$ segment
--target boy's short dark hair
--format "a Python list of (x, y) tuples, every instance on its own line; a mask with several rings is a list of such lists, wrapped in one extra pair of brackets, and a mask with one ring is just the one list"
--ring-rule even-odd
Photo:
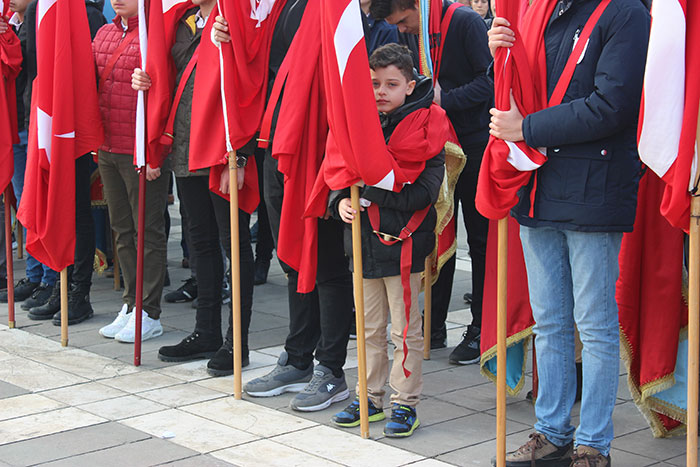
[(369, 65), (371, 69), (376, 71), (377, 69), (386, 68), (392, 65), (396, 66), (408, 81), (413, 80), (413, 65), (412, 52), (408, 47), (394, 43), (390, 43), (380, 47), (374, 51), (369, 59)]
[(396, 10), (402, 10), (415, 9), (415, 0), (372, 0), (370, 8), (370, 15), (377, 20), (381, 20), (392, 14)]

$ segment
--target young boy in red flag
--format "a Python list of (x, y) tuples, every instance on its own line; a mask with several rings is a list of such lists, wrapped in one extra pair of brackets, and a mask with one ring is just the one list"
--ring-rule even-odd
[[(434, 207), (445, 171), (443, 150), (449, 125), (444, 111), (432, 104), (433, 92), (431, 79), (420, 76), (414, 79), (411, 52), (404, 46), (389, 44), (376, 49), (369, 60), (374, 91), (384, 135), (391, 153), (396, 154), (399, 166), (413, 164), (416, 175), (415, 182), (405, 185), (399, 193), (368, 186), (363, 188), (361, 194), (361, 209), (363, 272), (365, 297), (365, 324), (370, 422), (384, 420), (383, 398), (388, 369), (386, 330), (388, 308), (391, 315), (391, 337), (395, 347), (393, 364), (389, 378), (392, 389), (392, 417), (383, 430), (386, 437), (408, 437), (420, 424), (416, 412), (422, 388), (423, 341), (418, 300), (426, 256), (432, 252), (435, 241), (436, 212)], [(348, 189), (330, 193), (329, 210), (347, 224), (351, 224), (357, 212), (352, 209)], [(337, 425), (348, 427), (360, 424), (358, 399), (332, 418)], [(347, 255), (353, 256), (350, 225), (345, 228), (345, 249)], [(410, 283), (403, 283), (401, 269), (410, 267)], [(402, 242), (395, 241), (405, 228), (413, 234)], [(410, 317), (406, 307), (404, 294), (410, 294)]]

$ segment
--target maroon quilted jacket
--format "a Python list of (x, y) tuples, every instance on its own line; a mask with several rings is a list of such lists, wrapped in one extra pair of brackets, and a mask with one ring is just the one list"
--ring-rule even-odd
[[(103, 120), (105, 137), (101, 150), (122, 154), (133, 154), (135, 142), (135, 123), (137, 99), (137, 92), (131, 88), (131, 78), (134, 68), (140, 67), (140, 54), (137, 34), (128, 46), (124, 49), (102, 87), (98, 89), (99, 97), (99, 104)], [(126, 34), (122, 26), (120, 17), (116, 16), (112, 24), (107, 24), (100, 28), (93, 41), (93, 53), (100, 78), (110, 58), (121, 42)], [(138, 17), (129, 18), (127, 32), (131, 31), (138, 26)]]

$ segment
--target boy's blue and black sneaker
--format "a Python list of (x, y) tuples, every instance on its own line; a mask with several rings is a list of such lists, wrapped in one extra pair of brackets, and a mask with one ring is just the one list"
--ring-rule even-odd
[(415, 430), (420, 424), (415, 408), (405, 405), (394, 403), (392, 409), (391, 420), (385, 425), (384, 432), (384, 436), (394, 438), (411, 436)]
[[(360, 425), (360, 409), (359, 398), (355, 398), (355, 400), (342, 411), (336, 414), (332, 417), (332, 421), (337, 425), (343, 427), (354, 427)], [(386, 419), (383, 409), (377, 407), (368, 399), (368, 416), (369, 422), (374, 422)]]

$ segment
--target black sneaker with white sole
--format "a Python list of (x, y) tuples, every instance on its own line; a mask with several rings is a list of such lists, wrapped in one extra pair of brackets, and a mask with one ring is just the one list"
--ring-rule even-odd
[(307, 386), (290, 401), (290, 406), (293, 410), (309, 412), (322, 410), (330, 406), (332, 403), (345, 400), (349, 397), (349, 391), (344, 376), (339, 377), (335, 377), (331, 369), (323, 365), (319, 364), (314, 368), (313, 377)]
[(198, 290), (196, 278), (192, 277), (183, 282), (185, 283), (174, 291), (167, 293), (164, 297), (165, 301), (171, 303), (179, 303), (188, 302), (194, 300), (197, 296)]
[(449, 362), (454, 364), (463, 365), (476, 363), (480, 361), (480, 328), (470, 324), (467, 329), (463, 334), (463, 338), (461, 342), (452, 352), (449, 357)]

